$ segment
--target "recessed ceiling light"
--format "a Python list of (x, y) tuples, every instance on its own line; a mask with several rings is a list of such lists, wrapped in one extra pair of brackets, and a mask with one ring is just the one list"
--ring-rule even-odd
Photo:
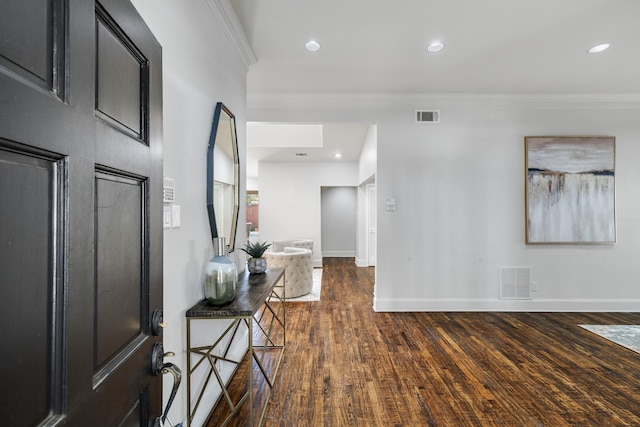
[(335, 153), (334, 156), (336, 158), (340, 158), (343, 156), (339, 153)]
[(310, 41), (305, 44), (305, 46), (306, 50), (310, 52), (315, 52), (319, 50), (320, 48), (320, 44), (317, 42), (313, 40)]
[(442, 42), (438, 41), (432, 43), (427, 47), (427, 51), (430, 53), (436, 53), (440, 51), (444, 48), (444, 44)]
[(610, 46), (610, 44), (609, 43), (605, 43), (593, 47), (588, 50), (588, 53), (598, 53), (603, 51), (609, 48)]

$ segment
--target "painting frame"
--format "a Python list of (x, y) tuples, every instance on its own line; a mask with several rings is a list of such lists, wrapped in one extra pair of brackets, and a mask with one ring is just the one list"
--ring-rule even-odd
[(525, 239), (527, 244), (613, 244), (617, 242), (615, 174), (616, 141), (614, 136), (524, 136), (525, 156)]

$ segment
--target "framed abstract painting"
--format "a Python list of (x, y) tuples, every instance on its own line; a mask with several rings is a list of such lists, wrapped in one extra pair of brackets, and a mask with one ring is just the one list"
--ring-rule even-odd
[(525, 140), (525, 200), (526, 222), (526, 242), (532, 244), (613, 244), (616, 240), (615, 207), (615, 136), (527, 136)]

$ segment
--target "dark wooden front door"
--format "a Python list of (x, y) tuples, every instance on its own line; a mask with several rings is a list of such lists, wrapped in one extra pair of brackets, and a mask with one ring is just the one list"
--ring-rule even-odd
[(161, 377), (151, 375), (151, 351), (162, 338), (154, 334), (151, 321), (153, 311), (162, 307), (162, 133), (161, 48), (131, 4), (124, 0), (107, 0), (97, 3), (85, 0), (1, 0), (0, 7), (0, 423), (14, 427), (49, 426), (150, 426), (161, 411)]

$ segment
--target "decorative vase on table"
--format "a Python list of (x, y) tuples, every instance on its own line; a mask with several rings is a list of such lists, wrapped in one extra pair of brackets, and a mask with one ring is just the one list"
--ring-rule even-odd
[(267, 258), (249, 258), (247, 261), (247, 267), (251, 275), (252, 274), (257, 274), (264, 273), (267, 268)]
[(237, 269), (232, 260), (228, 258), (226, 244), (224, 238), (213, 238), (214, 255), (207, 263), (205, 267), (205, 272), (204, 289), (205, 297), (212, 305), (223, 305), (231, 301), (235, 298), (235, 292), (238, 276)]
[(259, 274), (264, 273), (267, 269), (267, 260), (263, 256), (264, 252), (272, 245), (267, 242), (254, 242), (248, 242), (245, 247), (240, 249), (248, 254), (250, 258), (248, 258), (247, 263), (247, 268), (250, 274)]

